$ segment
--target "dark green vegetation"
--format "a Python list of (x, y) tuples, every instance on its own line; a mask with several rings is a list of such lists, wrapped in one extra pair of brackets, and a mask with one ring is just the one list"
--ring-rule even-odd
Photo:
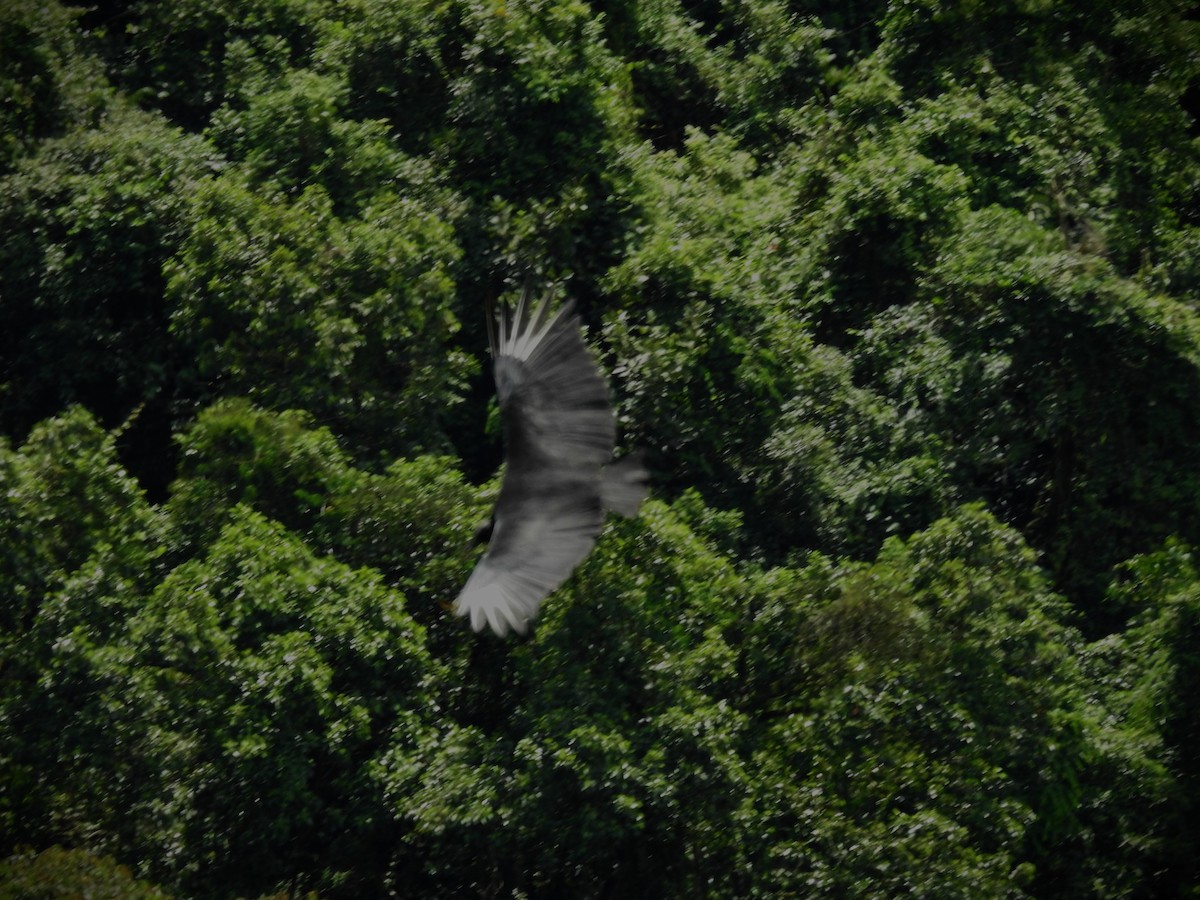
[[(800, 2), (497, 0), (104, 0), (92, 8), (9, 0), (0, 5), (0, 883), (0, 896), (241, 897), (319, 893), (321, 897), (1196, 897), (1200, 879), (1200, 432), (1200, 9), (1167, 0)], [(469, 535), (494, 493), (500, 450), (489, 417), (483, 302), (512, 293), (528, 271), (577, 298), (613, 383), (627, 445), (647, 448), (656, 494), (639, 520), (614, 522), (526, 641), (476, 636), (445, 611), (474, 562)]]

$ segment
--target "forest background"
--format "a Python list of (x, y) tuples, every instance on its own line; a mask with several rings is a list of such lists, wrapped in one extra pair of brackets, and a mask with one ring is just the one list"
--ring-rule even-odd
[[(1200, 881), (1200, 307), (1200, 6), (1171, 0), (753, 0), (109, 0), (79, 8), (48, 0), (6, 0), (0, 7), (0, 888), (4, 898), (75, 888), (92, 896), (931, 897), (1197, 897)], [(623, 448), (645, 448), (655, 490), (639, 519), (613, 523), (525, 640), (476, 635), (445, 610), (473, 565), (472, 530), (495, 496), (501, 453), (486, 352), (484, 302), (513, 297), (526, 275), (577, 301), (618, 406)]]

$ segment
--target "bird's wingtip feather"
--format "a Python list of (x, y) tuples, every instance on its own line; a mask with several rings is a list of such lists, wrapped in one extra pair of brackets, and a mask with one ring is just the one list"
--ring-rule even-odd
[(520, 634), (526, 633), (531, 616), (504, 588), (502, 584), (493, 582), (473, 588), (469, 582), (455, 602), (454, 611), (457, 616), (469, 616), (472, 629), (478, 633), (487, 625), (499, 636), (504, 637), (510, 629)]

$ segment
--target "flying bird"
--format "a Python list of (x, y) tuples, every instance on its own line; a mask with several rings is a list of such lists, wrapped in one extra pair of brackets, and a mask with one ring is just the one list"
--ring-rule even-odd
[(636, 514), (647, 493), (646, 472), (637, 456), (614, 461), (615, 420), (606, 385), (581, 337), (581, 323), (570, 301), (550, 316), (548, 295), (533, 309), (526, 288), (513, 315), (505, 305), (497, 313), (489, 302), (487, 313), (489, 343), (503, 428), (505, 468), (498, 499), (490, 521), (481, 531), (489, 536), (487, 549), (453, 605), (457, 616), (468, 616), (475, 632), (488, 625), (501, 637), (511, 629), (523, 634), (537, 615), (542, 601), (563, 583), (594, 546), (607, 509), (629, 517)]

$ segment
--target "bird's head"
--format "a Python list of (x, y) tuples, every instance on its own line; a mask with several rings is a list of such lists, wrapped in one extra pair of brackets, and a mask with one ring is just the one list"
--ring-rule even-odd
[(477, 524), (473, 534), (473, 546), (489, 543), (494, 529), (494, 517), (488, 517)]

